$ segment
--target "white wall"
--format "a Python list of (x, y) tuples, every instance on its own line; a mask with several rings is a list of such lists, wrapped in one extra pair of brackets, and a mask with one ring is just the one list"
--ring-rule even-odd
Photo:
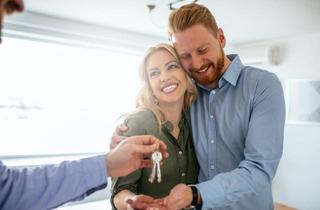
[[(320, 125), (308, 125), (286, 124), (285, 132), (284, 151), (283, 156), (273, 183), (273, 189), (275, 201), (283, 203), (300, 209), (313, 210), (320, 209), (320, 201), (319, 197), (320, 183)], [(320, 80), (320, 33), (291, 38), (286, 40), (279, 40), (283, 48), (283, 57), (282, 62), (279, 66), (267, 67), (269, 70), (275, 72), (283, 82), (284, 86), (287, 80), (294, 79)]]

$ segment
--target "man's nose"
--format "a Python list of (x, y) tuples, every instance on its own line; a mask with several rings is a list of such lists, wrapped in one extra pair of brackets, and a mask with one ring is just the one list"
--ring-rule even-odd
[(192, 68), (199, 69), (201, 68), (203, 64), (203, 60), (201, 56), (195, 55), (193, 55), (192, 58)]

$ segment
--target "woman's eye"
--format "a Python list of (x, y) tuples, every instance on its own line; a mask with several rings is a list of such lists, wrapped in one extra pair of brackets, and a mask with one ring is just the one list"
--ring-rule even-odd
[(153, 78), (159, 75), (159, 72), (157, 71), (153, 71), (149, 73), (149, 77), (152, 78)]
[(175, 69), (179, 67), (178, 64), (171, 64), (168, 66), (168, 70)]

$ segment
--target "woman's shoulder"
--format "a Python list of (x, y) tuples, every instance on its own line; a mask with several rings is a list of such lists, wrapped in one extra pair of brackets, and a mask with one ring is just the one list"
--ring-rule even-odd
[(131, 127), (134, 130), (138, 130), (143, 133), (148, 134), (150, 134), (156, 132), (157, 128), (157, 123), (156, 118), (152, 111), (150, 110), (145, 109), (141, 110), (138, 110), (127, 115), (125, 122), (129, 128), (129, 131)]
[(144, 122), (151, 122), (156, 121), (156, 120), (155, 116), (151, 110), (145, 109), (140, 109), (142, 110), (138, 110), (131, 113), (126, 117), (126, 120), (134, 120), (134, 121), (143, 123)]

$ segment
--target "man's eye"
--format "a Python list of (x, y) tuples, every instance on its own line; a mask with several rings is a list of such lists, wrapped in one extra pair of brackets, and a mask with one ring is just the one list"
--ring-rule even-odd
[(203, 53), (207, 52), (208, 48), (206, 47), (202, 47), (204, 48), (201, 48), (197, 51), (202, 54)]
[(182, 54), (184, 55), (180, 55), (179, 58), (185, 60), (192, 58), (191, 57), (191, 55), (189, 54)]

